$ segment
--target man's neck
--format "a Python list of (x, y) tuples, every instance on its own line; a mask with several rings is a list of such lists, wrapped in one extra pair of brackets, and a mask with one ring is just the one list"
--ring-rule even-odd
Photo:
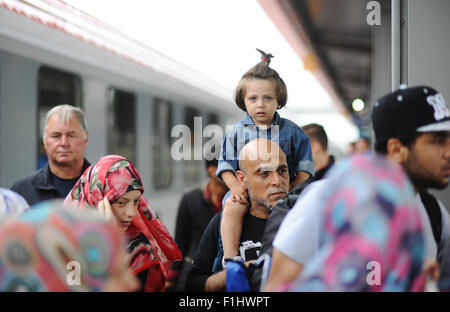
[(270, 211), (269, 209), (265, 207), (252, 202), (250, 207), (249, 212), (252, 216), (262, 219), (266, 219), (269, 217)]
[(80, 163), (82, 164), (71, 165), (65, 166), (57, 165), (51, 162), (49, 162), (49, 167), (52, 174), (62, 179), (73, 179), (78, 177), (82, 175), (83, 172), (82, 172), (84, 160)]
[(320, 154), (320, 157), (317, 157), (316, 161), (315, 159), (315, 171), (318, 171), (324, 168), (328, 165), (330, 158), (328, 154)]

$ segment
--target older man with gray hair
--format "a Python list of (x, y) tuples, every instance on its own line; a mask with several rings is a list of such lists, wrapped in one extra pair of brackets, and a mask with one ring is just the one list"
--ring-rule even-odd
[(58, 198), (65, 198), (80, 177), (90, 164), (84, 157), (85, 150), (89, 139), (89, 134), (84, 113), (80, 108), (65, 104), (56, 106), (49, 111), (46, 115), (44, 132), (43, 133), (43, 141), (49, 162), (42, 168), (21, 179), (13, 185), (11, 189), (24, 197), (30, 206), (42, 201)]

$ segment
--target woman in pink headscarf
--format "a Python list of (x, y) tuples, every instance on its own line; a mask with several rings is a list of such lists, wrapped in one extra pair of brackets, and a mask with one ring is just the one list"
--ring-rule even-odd
[(121, 156), (111, 155), (102, 158), (86, 170), (65, 200), (64, 205), (73, 205), (84, 208), (91, 207), (97, 207), (98, 211), (108, 217), (114, 217), (127, 237), (130, 266), (141, 281), (144, 291), (163, 291), (167, 274), (172, 262), (182, 258), (180, 251), (166, 228), (148, 207), (148, 203), (143, 196), (144, 188), (139, 174), (133, 163)]

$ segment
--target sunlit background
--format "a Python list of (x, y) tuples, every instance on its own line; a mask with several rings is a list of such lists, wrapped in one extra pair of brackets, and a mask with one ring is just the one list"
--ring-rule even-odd
[(280, 111), (281, 116), (297, 122), (300, 126), (313, 122), (323, 125), (329, 137), (331, 148), (335, 153), (344, 152), (348, 143), (357, 139), (359, 135), (358, 129), (349, 118), (340, 113), (336, 105), (311, 72), (305, 69), (304, 63), (256, 0), (229, 0), (225, 1), (197, 0), (189, 1), (175, 0), (153, 1), (131, 0), (125, 1), (89, 0), (65, 0), (71, 5), (93, 16), (117, 29), (121, 32), (205, 75), (222, 86), (225, 93), (232, 98), (234, 89), (242, 74), (260, 60), (260, 54), (255, 50), (258, 48), (274, 55), (271, 65), (279, 73), (286, 83), (288, 90), (288, 102), (286, 107)]

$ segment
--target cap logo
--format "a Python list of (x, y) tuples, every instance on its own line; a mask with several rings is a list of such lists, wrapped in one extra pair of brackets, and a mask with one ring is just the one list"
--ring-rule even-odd
[(445, 101), (443, 97), (440, 93), (436, 93), (435, 95), (430, 95), (426, 98), (428, 103), (428, 104), (432, 106), (434, 110), (434, 117), (436, 120), (440, 120), (447, 117), (450, 117), (450, 113), (446, 105)]

